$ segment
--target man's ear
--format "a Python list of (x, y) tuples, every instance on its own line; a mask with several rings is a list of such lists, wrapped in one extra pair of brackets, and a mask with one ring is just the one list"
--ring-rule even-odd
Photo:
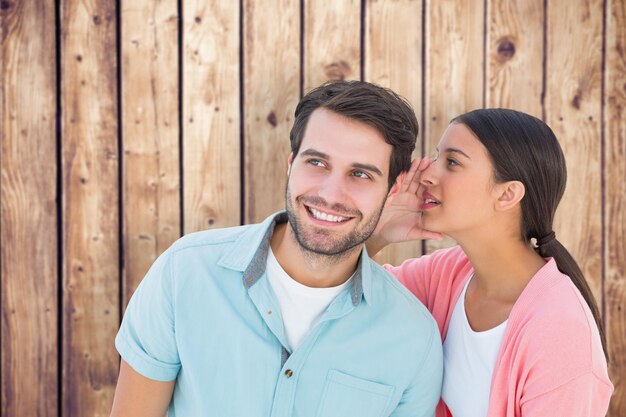
[(525, 187), (521, 181), (509, 181), (496, 185), (497, 199), (495, 205), (496, 210), (501, 211), (505, 211), (510, 209), (519, 203), (525, 195)]
[(290, 173), (291, 167), (293, 160), (294, 156), (292, 151), (289, 155), (288, 160), (288, 169), (287, 174), (289, 177)]

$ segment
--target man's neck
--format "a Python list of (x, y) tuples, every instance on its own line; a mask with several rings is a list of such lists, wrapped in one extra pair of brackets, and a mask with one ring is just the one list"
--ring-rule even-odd
[(324, 255), (309, 251), (301, 246), (298, 242), (289, 223), (276, 224), (270, 243), (273, 253), (284, 270), (295, 280), (304, 285), (317, 288), (338, 286), (350, 278), (354, 272), (362, 249), (362, 244), (349, 251), (339, 255)]

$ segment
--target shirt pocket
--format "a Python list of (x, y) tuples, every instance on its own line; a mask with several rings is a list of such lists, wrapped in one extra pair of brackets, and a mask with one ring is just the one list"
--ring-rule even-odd
[(317, 417), (380, 417), (384, 416), (392, 397), (395, 387), (348, 375), (337, 370), (330, 370), (328, 374), (318, 410)]

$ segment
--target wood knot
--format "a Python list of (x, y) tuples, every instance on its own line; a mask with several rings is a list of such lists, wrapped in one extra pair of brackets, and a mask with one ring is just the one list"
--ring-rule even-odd
[(95, 15), (93, 18), (93, 20), (94, 24), (99, 25), (100, 25), (102, 21), (100, 17), (101, 16)]
[(575, 95), (573, 98), (571, 103), (574, 108), (578, 110), (581, 106), (580, 102), (582, 97), (581, 91), (579, 90)]
[(277, 125), (277, 119), (275, 114), (272, 110), (267, 117), (267, 121), (273, 126), (271, 127), (276, 127)]
[(506, 37), (502, 37), (504, 38), (499, 39), (497, 49), (498, 59), (502, 62), (509, 60), (513, 57), (516, 51), (515, 45), (511, 39)]
[(202, 18), (200, 16), (196, 16), (194, 20), (195, 20), (195, 22), (199, 24), (200, 23), (202, 22)]
[(82, 58), (83, 59), (81, 55), (77, 55), (76, 58), (76, 59), (78, 62), (82, 62)]
[(341, 61), (331, 63), (325, 66), (324, 69), (326, 76), (329, 80), (345, 80), (351, 71), (350, 65), (344, 60), (339, 60)]
[(11, 2), (7, 1), (0, 1), (0, 9), (2, 10), (6, 10), (12, 7), (12, 6)]

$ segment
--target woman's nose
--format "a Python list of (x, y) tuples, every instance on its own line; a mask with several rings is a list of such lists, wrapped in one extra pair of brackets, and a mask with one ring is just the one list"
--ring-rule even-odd
[(425, 186), (433, 186), (436, 182), (436, 172), (438, 161), (434, 159), (431, 164), (423, 171), (420, 177), (420, 183)]

